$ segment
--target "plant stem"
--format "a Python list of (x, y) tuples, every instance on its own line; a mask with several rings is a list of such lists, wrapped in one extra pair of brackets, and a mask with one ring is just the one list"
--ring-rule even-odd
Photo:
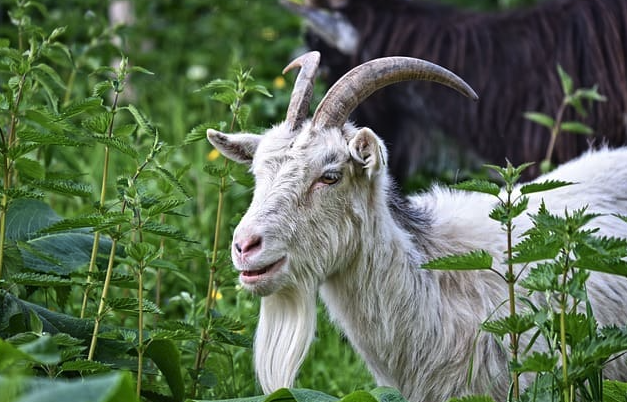
[(92, 361), (94, 355), (97, 342), (97, 337), (101, 320), (102, 320), (105, 307), (108, 290), (110, 285), (115, 257), (115, 252), (117, 245), (117, 240), (115, 237), (112, 242), (106, 274), (99, 306), (95, 320), (89, 352), (88, 356), (88, 360)]
[(569, 262), (568, 255), (566, 255), (565, 260), (562, 279), (562, 293), (560, 299), (560, 343), (562, 366), (563, 385), (564, 383), (563, 392), (564, 402), (570, 402), (570, 387), (568, 383), (568, 370), (566, 336), (566, 320), (567, 296), (565, 289), (568, 278)]
[(23, 73), (18, 84), (18, 89), (13, 107), (7, 141), (3, 144), (4, 152), (3, 163), (4, 161), (3, 188), (2, 198), (0, 202), (0, 280), (2, 276), (4, 257), (4, 251), (6, 231), (6, 215), (8, 208), (9, 201), (8, 192), (12, 185), (12, 162), (7, 154), (16, 141), (16, 132), (18, 121), (18, 116), (19, 108), (23, 95), (23, 90), (26, 77), (26, 73)]
[[(511, 263), (512, 255), (512, 238), (513, 226), (511, 220), (509, 220), (506, 227), (507, 233), (507, 245), (508, 267), (508, 273), (507, 277), (509, 301), (510, 316), (514, 317), (516, 314), (515, 291), (515, 283), (516, 279), (514, 272), (513, 264)], [(518, 361), (518, 334), (511, 332), (510, 336), (512, 356), (512, 360), (516, 362)], [(518, 373), (513, 373), (513, 393), (515, 401), (519, 399), (519, 378)], [(510, 196), (508, 193), (508, 203), (510, 203)]]
[[(95, 232), (94, 237), (88, 270), (87, 281), (87, 285), (84, 292), (80, 316), (83, 319), (86, 311), (89, 294), (93, 285), (93, 280), (92, 276), (96, 266), (96, 262), (99, 246), (100, 232)], [(100, 207), (103, 208), (106, 200), (106, 186), (108, 181), (108, 177), (110, 158), (110, 150), (108, 145), (105, 145), (104, 163), (101, 186), (100, 201)], [(107, 132), (109, 138), (113, 137), (113, 128), (119, 97), (119, 93), (116, 90), (112, 106), (112, 117)]]
[(562, 121), (564, 112), (567, 105), (565, 99), (560, 106), (556, 115), (556, 120), (555, 118), (554, 124), (551, 130), (551, 135), (550, 140), (545, 157), (544, 161), (550, 162), (556, 142), (558, 136), (560, 131), (561, 121)]

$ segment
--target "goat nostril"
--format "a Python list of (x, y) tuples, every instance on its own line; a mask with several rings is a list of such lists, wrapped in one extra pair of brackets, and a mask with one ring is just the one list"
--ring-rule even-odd
[(244, 240), (243, 244), (236, 243), (235, 247), (240, 254), (244, 254), (252, 252), (259, 248), (260, 248), (262, 240), (261, 236), (252, 236), (249, 238)]

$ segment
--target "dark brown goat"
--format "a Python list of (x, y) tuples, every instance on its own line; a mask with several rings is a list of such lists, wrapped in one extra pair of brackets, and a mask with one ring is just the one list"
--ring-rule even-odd
[[(543, 159), (550, 136), (547, 129), (524, 119), (524, 111), (537, 111), (554, 116), (564, 98), (556, 68), (558, 64), (573, 78), (575, 87), (598, 87), (599, 92), (607, 97), (607, 102), (593, 104), (588, 115), (583, 121), (595, 130), (594, 138), (574, 134), (560, 136), (553, 155), (553, 163), (560, 163), (575, 157), (594, 144), (621, 145), (627, 143), (626, 124), (627, 98), (627, 0), (550, 0), (531, 8), (489, 13), (472, 12), (423, 1), (393, 0), (308, 0), (305, 7), (291, 7), (309, 18), (319, 16), (322, 8), (334, 10), (336, 15), (326, 14), (334, 21), (350, 25), (357, 36), (352, 42), (333, 34), (344, 43), (342, 51), (337, 50), (337, 44), (328, 44), (329, 37), (320, 30), (333, 29), (332, 25), (319, 24), (307, 34), (310, 47), (322, 53), (321, 61), (330, 84), (351, 68), (373, 58), (394, 55), (414, 56), (439, 64), (453, 71), (469, 83), (480, 96), (479, 102), (472, 104), (440, 87), (426, 83), (387, 88), (366, 101), (351, 117), (357, 124), (372, 128), (385, 138), (390, 148), (393, 174), (401, 179), (423, 165), (423, 161), (439, 153), (433, 144), (452, 143), (464, 154), (468, 151), (483, 162), (503, 164), (506, 158), (515, 164)], [(577, 118), (572, 111), (565, 116), (567, 120)]]

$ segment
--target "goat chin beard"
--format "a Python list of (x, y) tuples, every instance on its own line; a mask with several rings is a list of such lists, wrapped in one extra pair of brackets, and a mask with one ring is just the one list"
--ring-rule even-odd
[(254, 347), (254, 358), (256, 374), (264, 393), (268, 394), (284, 387), (292, 387), (298, 370), (303, 362), (315, 333), (316, 323), (316, 290), (307, 288), (292, 288), (261, 298), (261, 305), (259, 322), (255, 336)]

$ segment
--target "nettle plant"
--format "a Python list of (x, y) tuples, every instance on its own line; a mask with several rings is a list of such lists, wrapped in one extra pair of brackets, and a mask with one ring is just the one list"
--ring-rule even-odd
[[(481, 250), (464, 255), (449, 256), (431, 261), (424, 268), (461, 270), (472, 269), (490, 269), (508, 284), (508, 294), (504, 296), (503, 304), (509, 311), (503, 318), (488, 318), (480, 328), (506, 341), (510, 357), (509, 368), (511, 381), (509, 400), (522, 401), (581, 401), (623, 400), (627, 387), (625, 383), (603, 380), (603, 369), (606, 364), (627, 352), (627, 329), (614, 326), (601, 327), (596, 320), (587, 295), (586, 281), (591, 271), (627, 276), (627, 239), (597, 236), (593, 220), (601, 216), (585, 208), (573, 211), (562, 211), (558, 214), (548, 210), (543, 203), (537, 211), (527, 211), (528, 194), (548, 191), (572, 184), (560, 181), (535, 182), (516, 187), (522, 173), (531, 163), (515, 167), (508, 162), (505, 167), (487, 165), (504, 183), (503, 187), (486, 180), (472, 180), (452, 186), (457, 189), (493, 195), (496, 202), (489, 217), (499, 223), (506, 234), (507, 244), (503, 244), (506, 273), (493, 269), (493, 257)], [(577, 121), (563, 121), (564, 110), (571, 105), (581, 116), (585, 116), (583, 101), (605, 101), (604, 97), (597, 92), (596, 88), (575, 90), (569, 76), (558, 65), (558, 72), (564, 92), (564, 99), (555, 119), (541, 113), (527, 113), (526, 117), (549, 128), (551, 132), (551, 139), (540, 170), (547, 171), (551, 169), (550, 160), (555, 143), (562, 131), (586, 135), (592, 134), (591, 128)], [(530, 214), (533, 226), (518, 239), (513, 236), (516, 218), (524, 213)], [(519, 379), (521, 375), (533, 376), (534, 381), (525, 389), (521, 389)], [(492, 400), (484, 396), (472, 396), (461, 399), (466, 402)], [(535, 343), (545, 345), (542, 352), (529, 352)], [(526, 348), (521, 350), (519, 343), (521, 337), (527, 337)], [(627, 216), (615, 215), (617, 219), (627, 222)], [(471, 360), (469, 374), (473, 364)]]
[[(176, 225), (191, 219), (184, 214), (193, 196), (183, 180), (190, 167), (175, 157), (180, 148), (171, 147), (162, 140), (158, 127), (124, 96), (130, 79), (135, 74), (152, 74), (146, 69), (132, 65), (124, 55), (115, 67), (106, 66), (107, 60), (90, 70), (88, 75), (76, 73), (78, 62), (70, 47), (63, 43), (63, 27), (48, 33), (32, 23), (28, 13), (34, 9), (45, 14), (45, 7), (35, 2), (18, 0), (10, 13), (17, 32), (17, 40), (0, 39), (0, 152), (2, 179), (0, 206), (0, 387), (9, 400), (21, 398), (65, 399), (97, 401), (136, 400), (182, 401), (186, 396), (201, 397), (217, 384), (219, 374), (206, 365), (208, 354), (230, 354), (229, 345), (248, 347), (250, 340), (242, 333), (243, 325), (215, 311), (216, 281), (210, 276), (204, 309), (196, 299), (195, 281), (189, 267), (206, 264), (208, 253)], [(161, 285), (167, 279), (190, 289), (193, 301), (180, 319), (164, 317), (165, 298), (177, 298)], [(233, 115), (244, 121), (242, 95), (237, 93)], [(219, 253), (217, 244), (211, 254), (213, 276)], [(56, 209), (64, 210), (69, 216), (64, 219)], [(81, 88), (91, 88), (90, 94), (81, 94)], [(77, 376), (80, 380), (56, 381)]]

